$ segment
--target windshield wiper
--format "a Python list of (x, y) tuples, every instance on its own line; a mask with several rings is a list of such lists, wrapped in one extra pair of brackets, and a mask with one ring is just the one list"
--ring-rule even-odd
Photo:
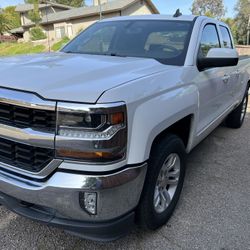
[(119, 53), (92, 53), (78, 52), (70, 51), (71, 50), (67, 51), (62, 51), (65, 53), (71, 53), (80, 54), (95, 55), (102, 55), (106, 56), (121, 57), (126, 57), (128, 56), (117, 54)]
[(109, 53), (111, 54), (106, 54), (108, 55), (116, 57), (128, 57), (126, 55), (122, 55), (117, 53)]
[(63, 51), (61, 52), (68, 53), (75, 53), (77, 52), (69, 51)]

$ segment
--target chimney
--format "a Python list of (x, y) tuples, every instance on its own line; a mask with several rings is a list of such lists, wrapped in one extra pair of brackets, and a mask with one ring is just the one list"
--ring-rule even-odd
[(109, 0), (93, 0), (93, 4), (94, 6), (98, 6), (99, 5), (99, 1), (101, 5), (102, 4), (108, 3)]

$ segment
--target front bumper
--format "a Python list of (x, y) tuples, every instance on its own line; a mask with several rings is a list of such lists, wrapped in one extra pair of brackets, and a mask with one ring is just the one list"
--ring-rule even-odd
[[(41, 206), (49, 210), (58, 218), (78, 220), (88, 222), (100, 222), (115, 219), (133, 210), (138, 204), (143, 186), (147, 168), (147, 163), (134, 167), (129, 167), (115, 173), (99, 175), (85, 174), (73, 172), (64, 172), (60, 171), (56, 172), (45, 182), (37, 182), (18, 177), (10, 174), (0, 169), (0, 192), (24, 202)], [(86, 191), (97, 192), (97, 211), (96, 215), (91, 215), (80, 206), (79, 199), (79, 193)]]
[(43, 223), (61, 228), (70, 233), (74, 235), (79, 236), (83, 238), (98, 241), (110, 241), (115, 240), (127, 234), (132, 228), (134, 224), (134, 212), (131, 212), (121, 217), (111, 220), (104, 222), (97, 222), (99, 223), (91, 222), (85, 222), (79, 221), (60, 218), (55, 217), (53, 213), (49, 210), (39, 206), (29, 204), (25, 204), (14, 198), (0, 192), (0, 205), (2, 204), (12, 211), (20, 215)]

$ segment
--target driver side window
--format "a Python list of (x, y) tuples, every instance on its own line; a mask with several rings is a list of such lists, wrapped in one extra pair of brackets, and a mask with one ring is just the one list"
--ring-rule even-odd
[(213, 24), (207, 24), (204, 28), (202, 34), (199, 51), (199, 58), (207, 56), (208, 52), (211, 48), (221, 48), (219, 38), (216, 26)]

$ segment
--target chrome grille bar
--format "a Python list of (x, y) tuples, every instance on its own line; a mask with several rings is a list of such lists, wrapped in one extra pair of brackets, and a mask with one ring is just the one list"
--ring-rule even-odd
[(33, 109), (37, 109), (55, 111), (56, 107), (56, 102), (54, 101), (46, 101), (39, 97), (35, 94), (24, 92), (13, 90), (8, 89), (4, 88), (0, 88), (0, 102), (3, 103), (19, 106)]

